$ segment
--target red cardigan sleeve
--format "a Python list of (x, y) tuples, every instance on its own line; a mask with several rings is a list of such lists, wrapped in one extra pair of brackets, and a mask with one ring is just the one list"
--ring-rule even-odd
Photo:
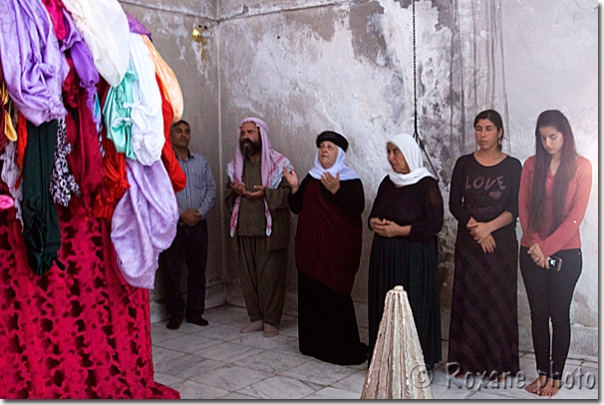
[(592, 183), (592, 167), (590, 161), (580, 156), (577, 161), (577, 168), (576, 173), (571, 182), (576, 179), (577, 183), (576, 191), (574, 195), (567, 195), (567, 199), (572, 198), (570, 211), (560, 226), (549, 236), (538, 244), (543, 254), (547, 257), (562, 249), (579, 230), (580, 225), (584, 218), (589, 200)]
[(530, 197), (534, 172), (535, 157), (531, 155), (525, 162), (521, 174), (520, 184), (518, 198), (518, 214), (520, 223), (524, 238), (522, 239), (527, 239), (529, 247), (536, 243), (541, 242), (537, 232), (529, 232), (528, 228), (529, 220), (529, 211)]

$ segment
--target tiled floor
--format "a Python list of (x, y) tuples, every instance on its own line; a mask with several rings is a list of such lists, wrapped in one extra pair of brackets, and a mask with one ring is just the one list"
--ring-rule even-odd
[[(243, 335), (239, 333), (239, 328), (249, 322), (245, 309), (232, 306), (224, 306), (207, 310), (204, 316), (211, 325), (204, 327), (184, 322), (177, 331), (166, 329), (164, 321), (152, 325), (153, 352), (156, 380), (179, 391), (183, 399), (359, 399), (367, 371), (367, 364), (356, 366), (341, 366), (323, 362), (299, 353), (297, 335), (297, 317), (283, 316), (279, 337), (264, 338), (260, 332)], [(517, 386), (523, 383), (518, 377), (514, 381), (508, 379), (507, 387), (493, 383), (481, 386), (480, 381), (459, 380), (446, 375), (443, 362), (433, 373), (431, 386), (435, 399), (547, 399), (530, 394)], [(565, 371), (569, 373), (566, 384), (575, 386), (562, 388), (554, 399), (598, 399), (598, 362), (569, 358)], [(528, 383), (536, 377), (533, 353), (521, 353), (520, 365)], [(361, 338), (367, 342), (367, 329), (361, 327)], [(443, 341), (443, 355), (446, 359), (447, 344)]]

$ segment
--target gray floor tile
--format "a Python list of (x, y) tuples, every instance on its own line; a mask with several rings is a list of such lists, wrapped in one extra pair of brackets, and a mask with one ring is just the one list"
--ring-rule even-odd
[(185, 379), (183, 378), (176, 377), (169, 375), (156, 372), (155, 372), (154, 376), (154, 380), (159, 383), (173, 388), (179, 384), (183, 383)]
[(258, 397), (256, 397), (239, 393), (237, 392), (233, 392), (223, 397), (218, 398), (223, 400), (244, 400), (257, 399), (261, 399)]
[(251, 385), (238, 391), (238, 393), (249, 395), (265, 399), (299, 399), (311, 394), (323, 388), (321, 385), (316, 384), (305, 381), (301, 381), (293, 378), (282, 376), (273, 376), (260, 382)]
[(467, 398), (476, 393), (476, 391), (472, 390), (464, 389), (466, 388), (459, 389), (453, 386), (452, 385), (450, 389), (445, 386), (437, 385), (432, 385), (433, 399), (463, 399)]
[(212, 386), (201, 384), (190, 380), (186, 380), (183, 382), (177, 385), (173, 388), (179, 391), (182, 399), (215, 399), (223, 397), (229, 394), (229, 391)]
[(588, 367), (598, 369), (598, 363), (596, 362), (587, 361), (583, 361), (581, 364), (582, 367)]
[(197, 335), (186, 335), (156, 343), (157, 346), (175, 351), (178, 351), (186, 353), (195, 353), (207, 348), (221, 344), (222, 342), (217, 340)]
[(297, 342), (297, 338), (293, 337), (280, 335), (270, 338), (265, 338), (262, 332), (257, 333), (243, 334), (242, 336), (232, 341), (243, 346), (252, 347), (264, 350), (277, 350), (280, 348), (288, 347)]
[(266, 351), (259, 354), (235, 362), (235, 364), (256, 370), (262, 371), (271, 374), (278, 374), (290, 370), (311, 360), (303, 355), (294, 355), (276, 351)]
[(358, 371), (350, 376), (343, 379), (331, 385), (332, 387), (355, 393), (360, 394), (362, 393), (363, 387), (367, 374), (367, 370), (362, 371)]
[(304, 399), (312, 400), (323, 399), (329, 400), (330, 399), (360, 399), (360, 394), (339, 389), (331, 387), (327, 387), (308, 396), (304, 397)]
[(156, 344), (163, 341), (168, 340), (187, 335), (186, 333), (181, 332), (178, 330), (171, 330), (166, 328), (165, 323), (156, 323), (151, 325), (152, 344)]
[(228, 363), (233, 363), (258, 354), (263, 352), (264, 350), (256, 348), (244, 346), (230, 342), (226, 342), (197, 352), (197, 355), (207, 358)]
[(206, 371), (210, 371), (214, 368), (220, 367), (224, 364), (216, 361), (193, 355), (183, 354), (183, 355), (161, 363), (155, 366), (155, 371), (164, 374), (176, 377), (187, 378), (196, 370)]
[(573, 387), (572, 389), (563, 387), (558, 392), (555, 396), (550, 399), (554, 400), (558, 400), (581, 399), (599, 399), (598, 393), (598, 389), (594, 389)]
[(242, 334), (239, 332), (239, 328), (229, 325), (222, 324), (218, 324), (199, 330), (196, 335), (224, 342), (228, 342), (240, 338)]
[(225, 365), (225, 363), (214, 360), (201, 357), (193, 355), (190, 355), (182, 361), (187, 365), (175, 376), (182, 377), (188, 379), (194, 380), (197, 376), (211, 373), (215, 370)]
[(181, 352), (172, 350), (157, 346), (152, 346), (152, 351), (153, 361), (155, 365), (168, 361), (174, 358), (182, 356), (184, 354)]
[(227, 364), (212, 370), (211, 372), (198, 374), (190, 377), (190, 379), (197, 382), (230, 391), (236, 391), (267, 378), (271, 376), (271, 374), (239, 366)]
[(355, 371), (347, 367), (324, 362), (314, 359), (300, 366), (294, 368), (281, 374), (303, 381), (307, 381), (326, 386), (333, 384), (355, 373)]

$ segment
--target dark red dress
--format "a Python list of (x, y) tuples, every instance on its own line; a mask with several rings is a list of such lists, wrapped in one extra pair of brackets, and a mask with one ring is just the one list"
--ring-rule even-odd
[(321, 360), (337, 364), (362, 364), (367, 358), (367, 346), (360, 341), (354, 306), (350, 295), (359, 266), (362, 247), (362, 222), (361, 215), (364, 208), (364, 191), (360, 179), (342, 181), (339, 191), (334, 195), (325, 188), (319, 181), (307, 175), (297, 193), (289, 196), (290, 211), (299, 215), (295, 243), (295, 258), (298, 271), (298, 326), (299, 348), (302, 354), (313, 356)]

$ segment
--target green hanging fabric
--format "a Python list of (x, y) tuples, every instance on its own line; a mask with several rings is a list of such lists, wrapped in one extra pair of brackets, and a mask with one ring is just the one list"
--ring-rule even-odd
[(34, 272), (39, 275), (46, 273), (52, 266), (54, 262), (64, 271), (65, 267), (58, 259), (58, 251), (61, 246), (61, 238), (57, 211), (49, 191), (51, 174), (54, 164), (54, 153), (56, 145), (58, 124), (56, 119), (45, 123), (37, 127), (28, 121), (27, 125), (28, 137), (24, 160), (23, 181), (22, 189), (23, 199), (22, 205), (23, 231), (27, 252), (28, 263)]

